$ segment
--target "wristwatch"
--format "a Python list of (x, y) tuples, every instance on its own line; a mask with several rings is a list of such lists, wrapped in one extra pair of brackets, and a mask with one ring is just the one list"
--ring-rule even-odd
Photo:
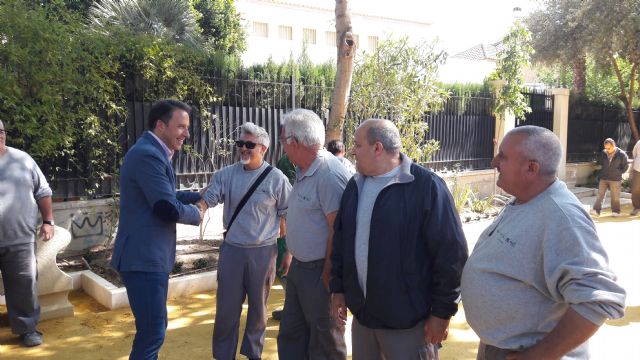
[(56, 225), (54, 223), (54, 220), (43, 220), (42, 222), (43, 224), (47, 224), (52, 226)]

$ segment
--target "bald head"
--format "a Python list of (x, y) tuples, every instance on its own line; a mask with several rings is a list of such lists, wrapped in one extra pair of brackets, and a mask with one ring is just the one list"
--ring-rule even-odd
[(399, 131), (394, 123), (385, 119), (368, 119), (361, 123), (359, 129), (365, 131), (367, 141), (371, 146), (377, 142), (381, 143), (386, 153), (394, 154), (399, 153), (402, 146)]

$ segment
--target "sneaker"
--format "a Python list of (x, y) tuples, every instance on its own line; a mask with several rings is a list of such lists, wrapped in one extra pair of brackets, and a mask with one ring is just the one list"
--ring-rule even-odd
[(619, 217), (622, 215), (618, 212), (613, 212), (612, 215), (612, 217)]
[(630, 214), (628, 215), (632, 216), (635, 216), (640, 215), (640, 209), (635, 208), (637, 209), (632, 210)]
[(33, 332), (21, 335), (21, 339), (23, 343), (26, 347), (32, 347), (40, 345), (43, 343), (43, 338), (42, 333), (38, 332), (40, 331), (36, 331), (34, 332)]
[(591, 209), (589, 213), (591, 215), (595, 217), (598, 217), (600, 214), (600, 212), (594, 209)]

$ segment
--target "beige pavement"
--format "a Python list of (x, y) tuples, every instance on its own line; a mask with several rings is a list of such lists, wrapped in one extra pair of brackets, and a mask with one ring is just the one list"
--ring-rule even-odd
[[(81, 292), (74, 292), (71, 300), (76, 308), (76, 316), (45, 321), (39, 326), (45, 335), (45, 344), (36, 348), (23, 348), (7, 327), (6, 317), (0, 321), (0, 359), (49, 359), (53, 360), (84, 359), (126, 360), (134, 331), (133, 317), (128, 309), (108, 311)], [(604, 210), (602, 216), (595, 221), (604, 246), (609, 253), (611, 266), (618, 275), (620, 283), (629, 291), (626, 314), (623, 319), (607, 322), (591, 340), (592, 360), (629, 359), (640, 359), (637, 351), (640, 330), (640, 217), (611, 218), (609, 210)], [(210, 359), (210, 345), (215, 309), (215, 294), (206, 293), (171, 300), (168, 307), (170, 320), (166, 340), (159, 359)], [(449, 339), (442, 350), (441, 359), (474, 360), (478, 339), (465, 322), (464, 315), (461, 310), (453, 319)], [(278, 323), (270, 319), (265, 344), (264, 359), (277, 359), (276, 342)], [(471, 249), (477, 237), (490, 221), (463, 225)], [(275, 285), (270, 298), (269, 311), (283, 305), (283, 292), (281, 286)], [(622, 208), (624, 214), (631, 210), (628, 205)], [(6, 308), (0, 307), (0, 313), (4, 313)], [(197, 227), (188, 230), (197, 233)]]

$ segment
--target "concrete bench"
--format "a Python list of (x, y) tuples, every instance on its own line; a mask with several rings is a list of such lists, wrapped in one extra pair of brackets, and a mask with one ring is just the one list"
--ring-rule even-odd
[[(68, 297), (69, 292), (73, 289), (73, 283), (72, 278), (57, 267), (56, 260), (56, 256), (59, 252), (64, 250), (71, 241), (71, 234), (66, 229), (56, 226), (54, 236), (52, 239), (46, 242), (42, 240), (38, 239), (36, 253), (38, 277), (38, 297), (41, 308), (41, 313), (40, 320), (44, 320), (66, 316), (73, 316), (74, 312), (73, 305), (69, 302)], [(4, 287), (0, 280), (0, 295), (4, 295)], [(0, 296), (0, 303), (4, 303), (4, 297)]]

